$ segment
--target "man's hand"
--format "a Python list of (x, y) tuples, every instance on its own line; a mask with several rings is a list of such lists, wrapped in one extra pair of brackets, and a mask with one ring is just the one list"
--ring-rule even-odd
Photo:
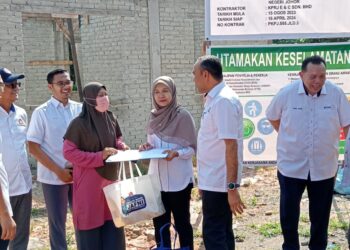
[(0, 222), (2, 231), (1, 238), (3, 240), (12, 240), (15, 238), (16, 232), (16, 224), (14, 220), (12, 218), (6, 210), (5, 212), (1, 213), (0, 218)]
[(41, 164), (52, 172), (56, 174), (60, 180), (67, 183), (72, 181), (73, 179), (70, 173), (70, 170), (66, 169), (63, 169), (57, 164), (41, 149), (41, 145), (37, 143), (30, 141), (28, 141), (29, 152), (36, 158), (36, 160), (40, 162)]
[(73, 170), (69, 169), (65, 168), (66, 169), (61, 169), (57, 172), (56, 173), (56, 174), (60, 180), (66, 183), (72, 182), (73, 180), (73, 178), (71, 172)]
[(239, 193), (237, 189), (233, 190), (228, 190), (228, 202), (232, 213), (236, 216), (239, 214), (242, 214), (244, 209), (246, 208), (242, 201), (241, 200)]
[(71, 162), (67, 161), (65, 164), (65, 169), (69, 170), (70, 175), (73, 176), (73, 164)]
[(280, 121), (281, 120), (274, 120), (276, 121), (270, 120), (269, 121), (277, 133), (278, 131), (279, 133)]
[(166, 150), (161, 153), (164, 153), (162, 154), (167, 153), (167, 158), (166, 156), (165, 160), (170, 161), (174, 158), (177, 157), (179, 157), (179, 153), (177, 151), (173, 150)]

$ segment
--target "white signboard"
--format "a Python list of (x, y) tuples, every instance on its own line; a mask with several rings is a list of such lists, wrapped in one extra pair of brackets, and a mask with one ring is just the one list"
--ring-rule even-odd
[(302, 38), (341, 37), (350, 37), (350, 17), (349, 13), (350, 7), (350, 0), (334, 0), (330, 1), (314, 0), (206, 0), (205, 13), (205, 21), (206, 19), (205, 31), (207, 40), (256, 40), (279, 39)]
[[(276, 144), (277, 134), (265, 116), (266, 109), (274, 95), (284, 86), (295, 80), (299, 79), (299, 73), (302, 61), (306, 57), (311, 56), (316, 54), (321, 56), (325, 59), (327, 66), (327, 79), (331, 81), (342, 88), (346, 94), (350, 94), (350, 44), (329, 44), (326, 45), (267, 46), (245, 47), (212, 47), (209, 53), (220, 58), (223, 66), (224, 78), (226, 82), (240, 97), (243, 106), (244, 116), (244, 162), (248, 165), (271, 165), (275, 163), (276, 159)], [(340, 140), (339, 149), (340, 155), (344, 153), (345, 139), (343, 133), (340, 133)]]

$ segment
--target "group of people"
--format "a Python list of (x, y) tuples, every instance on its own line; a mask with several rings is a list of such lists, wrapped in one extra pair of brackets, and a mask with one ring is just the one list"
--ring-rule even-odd
[[(48, 87), (53, 96), (49, 100), (35, 109), (28, 127), (26, 111), (14, 104), (18, 97), (21, 75), (14, 74), (5, 68), (1, 68), (0, 88), (0, 179), (1, 183), (0, 202), (0, 214), (1, 232), (0, 249), (6, 249), (10, 239), (10, 249), (26, 249), (28, 244), (31, 206), (31, 175), (26, 153), (26, 141), (30, 152), (38, 161), (37, 179), (42, 185), (48, 216), (51, 249), (66, 249), (65, 226), (68, 207), (72, 210), (78, 250), (126, 249), (124, 229), (115, 227), (102, 188), (118, 180), (119, 165), (105, 161), (109, 156), (130, 148), (123, 142), (122, 133), (115, 116), (109, 110), (109, 100), (106, 86), (95, 81), (84, 85), (82, 105), (69, 99), (72, 88), (72, 82), (67, 71), (59, 69), (50, 72), (47, 76)], [(168, 155), (163, 159), (151, 159), (148, 172), (159, 177), (161, 188), (161, 196), (166, 213), (153, 219), (156, 243), (160, 242), (160, 228), (173, 220), (178, 233), (181, 247), (194, 248), (192, 227), (190, 221), (190, 205), (191, 191), (195, 184), (193, 173), (192, 157), (196, 154), (198, 173), (198, 186), (202, 199), (203, 223), (203, 239), (206, 250), (226, 250), (236, 249), (232, 224), (232, 215), (242, 214), (245, 207), (239, 193), (243, 160), (243, 109), (238, 97), (224, 81), (221, 60), (213, 56), (202, 56), (194, 64), (192, 74), (197, 91), (204, 96), (205, 102), (197, 136), (193, 118), (187, 109), (178, 104), (176, 85), (170, 76), (161, 76), (155, 79), (151, 88), (153, 107), (146, 127), (147, 141), (138, 147), (140, 151), (160, 147)], [(266, 111), (266, 117), (278, 133), (277, 150), (278, 178), (281, 192), (280, 205), (280, 218), (284, 240), (282, 249), (299, 249), (298, 230), (301, 197), (306, 187), (308, 192), (310, 209), (311, 235), (309, 249), (327, 249), (327, 231), (332, 199), (334, 180), (337, 170), (339, 132), (342, 127), (346, 136), (350, 123), (350, 104), (340, 88), (326, 80), (326, 63), (319, 55), (304, 59), (300, 73), (301, 80), (287, 85), (273, 99)], [(166, 230), (162, 237), (165, 247), (171, 247), (170, 231)]]
[[(6, 248), (10, 240), (10, 249), (26, 249), (28, 244), (31, 206), (31, 175), (26, 153), (26, 142), (28, 142), (29, 153), (38, 161), (37, 179), (42, 185), (48, 215), (50, 242), (51, 249), (67, 249), (65, 234), (66, 215), (69, 206), (72, 211), (78, 249), (125, 249), (124, 229), (115, 227), (103, 193), (103, 187), (117, 181), (119, 167), (117, 163), (104, 162), (109, 156), (130, 148), (123, 142), (121, 130), (115, 117), (109, 110), (109, 100), (106, 86), (97, 82), (87, 83), (83, 90), (83, 104), (78, 103), (69, 99), (72, 88), (72, 82), (67, 71), (60, 69), (51, 71), (47, 76), (48, 88), (51, 92), (52, 98), (34, 110), (28, 127), (26, 111), (13, 103), (18, 99), (20, 81), (25, 76), (14, 74), (3, 67), (0, 72), (5, 82), (0, 96), (1, 112), (2, 157), (4, 180), (2, 184), (3, 196), (2, 210), (6, 212), (7, 217), (1, 220), (3, 232), (1, 243)], [(160, 242), (159, 230), (165, 224), (171, 221), (172, 215), (179, 235), (180, 245), (193, 249), (193, 232), (190, 220), (190, 205), (191, 191), (194, 185), (192, 157), (197, 153), (199, 169), (199, 185), (203, 197), (204, 225), (204, 238), (207, 249), (217, 249), (217, 244), (227, 242), (229, 249), (234, 248), (234, 240), (232, 228), (232, 213), (242, 213), (244, 206), (239, 196), (238, 190), (242, 165), (242, 107), (235, 93), (224, 84), (220, 61), (213, 57), (203, 57), (198, 59), (193, 69), (194, 81), (200, 93), (208, 93), (207, 98), (211, 102), (206, 105), (197, 143), (197, 135), (193, 118), (188, 110), (178, 104), (176, 86), (172, 78), (167, 76), (161, 76), (154, 80), (151, 90), (153, 106), (146, 129), (147, 141), (139, 146), (139, 150), (148, 150), (152, 148), (162, 148), (167, 154), (166, 159), (151, 159), (148, 173), (158, 175), (161, 186), (161, 196), (166, 212), (153, 220), (154, 224), (156, 242)], [(163, 236), (165, 246), (170, 246), (170, 231), (166, 230)], [(224, 204), (217, 208), (217, 202)], [(212, 149), (214, 154), (208, 154)]]
[(32, 177), (27, 154), (27, 143), (30, 153), (38, 160), (37, 179), (42, 185), (48, 216), (50, 232), (50, 243), (52, 249), (67, 249), (65, 231), (67, 204), (71, 204), (72, 196), (72, 177), (70, 169), (65, 168), (67, 162), (62, 155), (63, 141), (63, 136), (71, 120), (81, 112), (81, 104), (68, 99), (73, 85), (66, 70), (54, 70), (47, 75), (48, 87), (52, 94), (51, 99), (37, 108), (33, 113), (29, 127), (26, 111), (14, 104), (18, 98), (21, 84), (20, 80), (26, 76), (15, 74), (5, 68), (0, 68), (0, 74), (3, 86), (0, 93), (0, 129), (2, 140), (0, 145), (2, 158), (1, 163), (8, 177), (3, 179), (1, 185), (4, 198), (9, 197), (10, 206), (7, 206), (8, 213), (12, 214), (13, 222), (11, 230), (1, 223), (2, 228), (7, 234), (3, 233), (0, 242), (0, 249), (7, 249), (8, 244), (10, 249), (27, 249), (29, 240), (30, 228), (30, 220), (32, 204)]

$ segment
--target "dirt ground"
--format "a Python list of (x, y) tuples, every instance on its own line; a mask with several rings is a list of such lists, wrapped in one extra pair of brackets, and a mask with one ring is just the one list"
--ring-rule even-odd
[[(240, 191), (242, 197), (247, 207), (244, 214), (234, 219), (234, 229), (236, 240), (236, 249), (264, 249), (268, 250), (277, 249), (281, 249), (282, 238), (279, 223), (279, 189), (276, 174), (276, 168), (254, 168), (256, 169), (245, 168), (243, 176), (243, 181), (244, 185)], [(349, 249), (346, 236), (349, 224), (350, 212), (350, 201), (348, 197), (335, 194), (332, 209), (329, 230), (329, 245), (327, 249)], [(49, 249), (47, 216), (41, 191), (41, 187), (36, 181), (33, 188), (33, 207), (31, 225), (31, 233), (29, 249)], [(153, 228), (151, 220), (126, 227), (127, 245), (127, 249), (132, 250), (150, 249), (155, 243), (153, 239)], [(195, 249), (200, 250), (204, 250), (201, 235), (201, 222), (202, 218), (200, 202), (197, 189), (194, 188), (191, 203), (191, 213), (195, 239)], [(299, 226), (300, 241), (303, 249), (307, 249), (309, 230), (308, 207), (308, 200), (307, 195), (305, 192), (301, 204), (302, 208)], [(76, 249), (74, 234), (71, 215), (69, 213), (67, 221), (67, 241), (70, 249)]]

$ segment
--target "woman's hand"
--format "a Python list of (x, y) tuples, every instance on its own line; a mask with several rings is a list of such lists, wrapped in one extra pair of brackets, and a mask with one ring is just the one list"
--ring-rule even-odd
[(118, 150), (112, 147), (107, 147), (105, 148), (104, 148), (102, 152), (103, 156), (103, 160), (107, 159), (108, 157), (112, 155), (117, 154)]
[(124, 143), (122, 143), (121, 147), (122, 145), (122, 150), (125, 150), (123, 151), (128, 150), (131, 148), (129, 146)]
[(179, 153), (177, 151), (173, 150), (166, 150), (161, 153), (167, 153), (167, 158), (166, 156), (165, 160), (170, 161), (174, 158), (177, 157), (179, 157)]
[(152, 149), (153, 147), (150, 143), (146, 143), (139, 146), (139, 151), (144, 151)]

